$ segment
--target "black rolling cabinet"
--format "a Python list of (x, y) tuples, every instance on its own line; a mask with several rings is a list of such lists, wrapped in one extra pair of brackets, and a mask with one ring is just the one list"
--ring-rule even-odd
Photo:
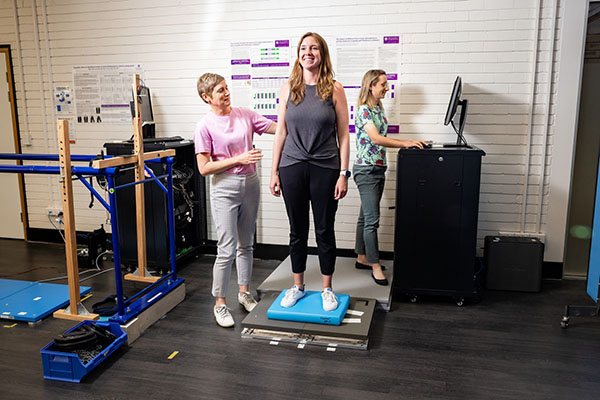
[[(173, 168), (174, 198), (175, 242), (178, 263), (195, 254), (206, 239), (207, 235), (206, 212), (206, 194), (204, 177), (198, 173), (193, 142), (179, 137), (163, 138), (144, 139), (144, 152), (168, 149), (174, 149), (176, 153)], [(163, 272), (168, 270), (170, 266), (167, 207), (166, 194), (154, 183), (146, 183), (144, 187), (146, 231), (147, 265), (151, 272)], [(135, 186), (117, 190), (117, 209), (122, 263), (129, 267), (137, 267)], [(133, 141), (104, 144), (108, 155), (127, 155), (133, 153)], [(125, 168), (116, 178), (116, 186), (134, 181), (134, 170)], [(166, 165), (157, 163), (148, 165), (156, 176), (166, 174)]]
[(476, 147), (460, 148), (433, 148), (424, 150), (402, 149), (398, 151), (395, 221), (394, 292), (408, 294), (413, 302), (418, 294), (454, 296), (458, 304), (462, 306), (465, 297), (477, 296), (473, 277), (475, 264), (481, 160), (485, 153)]

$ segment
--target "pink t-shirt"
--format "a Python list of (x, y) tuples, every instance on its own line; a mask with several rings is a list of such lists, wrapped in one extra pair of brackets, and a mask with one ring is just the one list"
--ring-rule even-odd
[[(196, 125), (194, 137), (196, 154), (201, 153), (209, 153), (213, 161), (224, 160), (251, 150), (253, 141), (253, 133), (263, 134), (271, 125), (272, 121), (246, 108), (232, 108), (231, 113), (222, 117), (210, 112)], [(249, 174), (256, 171), (256, 164), (235, 166), (223, 172), (241, 175)]]

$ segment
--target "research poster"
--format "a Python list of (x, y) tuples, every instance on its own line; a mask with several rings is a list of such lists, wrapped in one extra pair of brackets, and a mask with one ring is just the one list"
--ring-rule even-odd
[[(276, 120), (279, 89), (287, 80), (296, 57), (297, 44), (287, 39), (268, 40), (249, 42), (231, 42), (231, 60), (230, 88), (234, 104), (252, 109), (269, 118)], [(350, 122), (350, 131), (354, 133), (354, 119), (359, 90), (364, 73), (371, 69), (382, 69), (386, 72), (390, 89), (383, 102), (389, 123), (388, 133), (399, 133), (399, 117), (396, 105), (399, 89), (398, 79), (401, 65), (401, 44), (399, 35), (379, 35), (360, 37), (339, 37), (332, 40), (327, 38), (331, 54), (335, 77), (344, 86), (348, 102)]]
[(117, 65), (107, 65), (73, 66), (73, 86), (75, 109), (75, 117), (77, 124), (102, 124), (131, 123), (130, 103), (132, 99), (132, 92), (133, 74), (138, 74), (143, 77), (143, 70), (141, 64), (121, 64)]
[(334, 67), (336, 78), (343, 84), (349, 105), (350, 132), (354, 132), (354, 120), (357, 102), (363, 76), (369, 69), (381, 69), (386, 71), (390, 91), (382, 101), (389, 122), (388, 133), (399, 133), (399, 117), (396, 105), (399, 87), (398, 81), (401, 59), (400, 36), (370, 36), (368, 37), (343, 37), (335, 39), (335, 55), (336, 59)]
[(234, 104), (252, 109), (268, 118), (276, 120), (279, 90), (282, 85), (289, 77), (291, 66), (295, 58), (295, 53), (291, 48), (289, 39), (270, 40), (249, 42), (239, 42), (231, 43), (231, 78), (230, 85)]

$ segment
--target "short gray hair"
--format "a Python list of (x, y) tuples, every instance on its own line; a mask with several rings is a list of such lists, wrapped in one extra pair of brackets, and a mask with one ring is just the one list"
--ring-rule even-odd
[(220, 75), (213, 73), (206, 73), (199, 77), (197, 83), (197, 87), (198, 93), (202, 100), (206, 102), (202, 96), (202, 94), (206, 94), (212, 98), (212, 93), (215, 87), (216, 86), (225, 79), (225, 78)]

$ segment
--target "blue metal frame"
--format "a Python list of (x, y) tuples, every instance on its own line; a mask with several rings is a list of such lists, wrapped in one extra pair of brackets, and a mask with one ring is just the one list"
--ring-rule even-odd
[[(150, 169), (145, 166), (145, 170), (150, 174), (151, 178), (118, 186), (115, 185), (115, 177), (120, 170), (114, 167), (102, 169), (98, 169), (90, 167), (72, 167), (72, 173), (110, 213), (111, 217), (113, 252), (118, 311), (109, 321), (125, 324), (181, 284), (185, 280), (176, 277), (176, 259), (173, 200), (173, 189), (172, 166), (175, 161), (174, 157), (166, 157), (166, 160), (160, 159), (146, 160), (147, 163), (166, 162), (167, 174), (156, 176)], [(170, 257), (170, 272), (157, 281), (149, 285), (127, 300), (124, 300), (121, 267), (118, 224), (116, 190), (148, 182), (155, 182), (167, 196)], [(60, 175), (60, 167), (56, 166), (16, 165), (0, 165), (0, 172), (15, 173), (53, 174)], [(0, 153), (0, 159), (50, 161), (59, 161), (59, 156), (55, 154), (18, 154)], [(109, 200), (108, 204), (100, 195), (85, 179), (83, 175), (102, 176), (107, 176)], [(96, 155), (71, 155), (71, 161), (88, 162), (96, 159)], [(159, 180), (167, 177), (167, 187)]]
[[(0, 172), (19, 173), (48, 174), (60, 174), (60, 167), (56, 166), (44, 166), (22, 165), (0, 165)], [(72, 167), (72, 175), (91, 175), (96, 176), (100, 175), (103, 176), (116, 173), (116, 168), (108, 168), (101, 170), (89, 167)]]
[[(172, 175), (172, 166), (174, 162), (174, 157), (166, 157), (167, 170), (167, 174), (156, 177), (150, 169), (146, 169), (152, 177), (139, 182), (134, 182), (117, 186), (115, 184), (114, 176), (108, 176), (108, 188), (110, 204), (111, 224), (118, 227), (118, 220), (116, 204), (116, 190), (132, 186), (139, 183), (151, 182), (152, 181), (157, 183), (161, 189), (166, 190), (168, 207), (169, 212), (168, 219), (168, 223), (170, 246), (170, 254), (171, 268), (170, 272), (157, 281), (147, 287), (125, 301), (123, 298), (123, 293), (121, 277), (121, 271), (115, 270), (115, 278), (116, 282), (118, 314), (108, 320), (122, 324), (126, 323), (151, 305), (158, 299), (177, 287), (184, 281), (176, 277), (176, 261), (173, 202)], [(115, 265), (120, 265), (120, 253), (114, 253), (115, 246), (113, 243), (113, 256)], [(118, 229), (112, 229), (113, 233), (113, 242), (118, 244)], [(167, 176), (167, 188), (158, 180)], [(148, 162), (155, 162), (155, 160), (151, 160)], [(117, 231), (117, 238), (114, 234)]]
[[(22, 154), (4, 153), (0, 153), (0, 159), (23, 160), (51, 161), (59, 161), (59, 154)], [(95, 160), (97, 156), (87, 155), (71, 155), (71, 161), (88, 161)], [(109, 158), (113, 156), (109, 156), (105, 158)]]
[(93, 195), (105, 208), (105, 209), (109, 210), (109, 205), (92, 186), (91, 184), (87, 182), (83, 176), (78, 174), (77, 177), (84, 186), (86, 186), (88, 189)]

